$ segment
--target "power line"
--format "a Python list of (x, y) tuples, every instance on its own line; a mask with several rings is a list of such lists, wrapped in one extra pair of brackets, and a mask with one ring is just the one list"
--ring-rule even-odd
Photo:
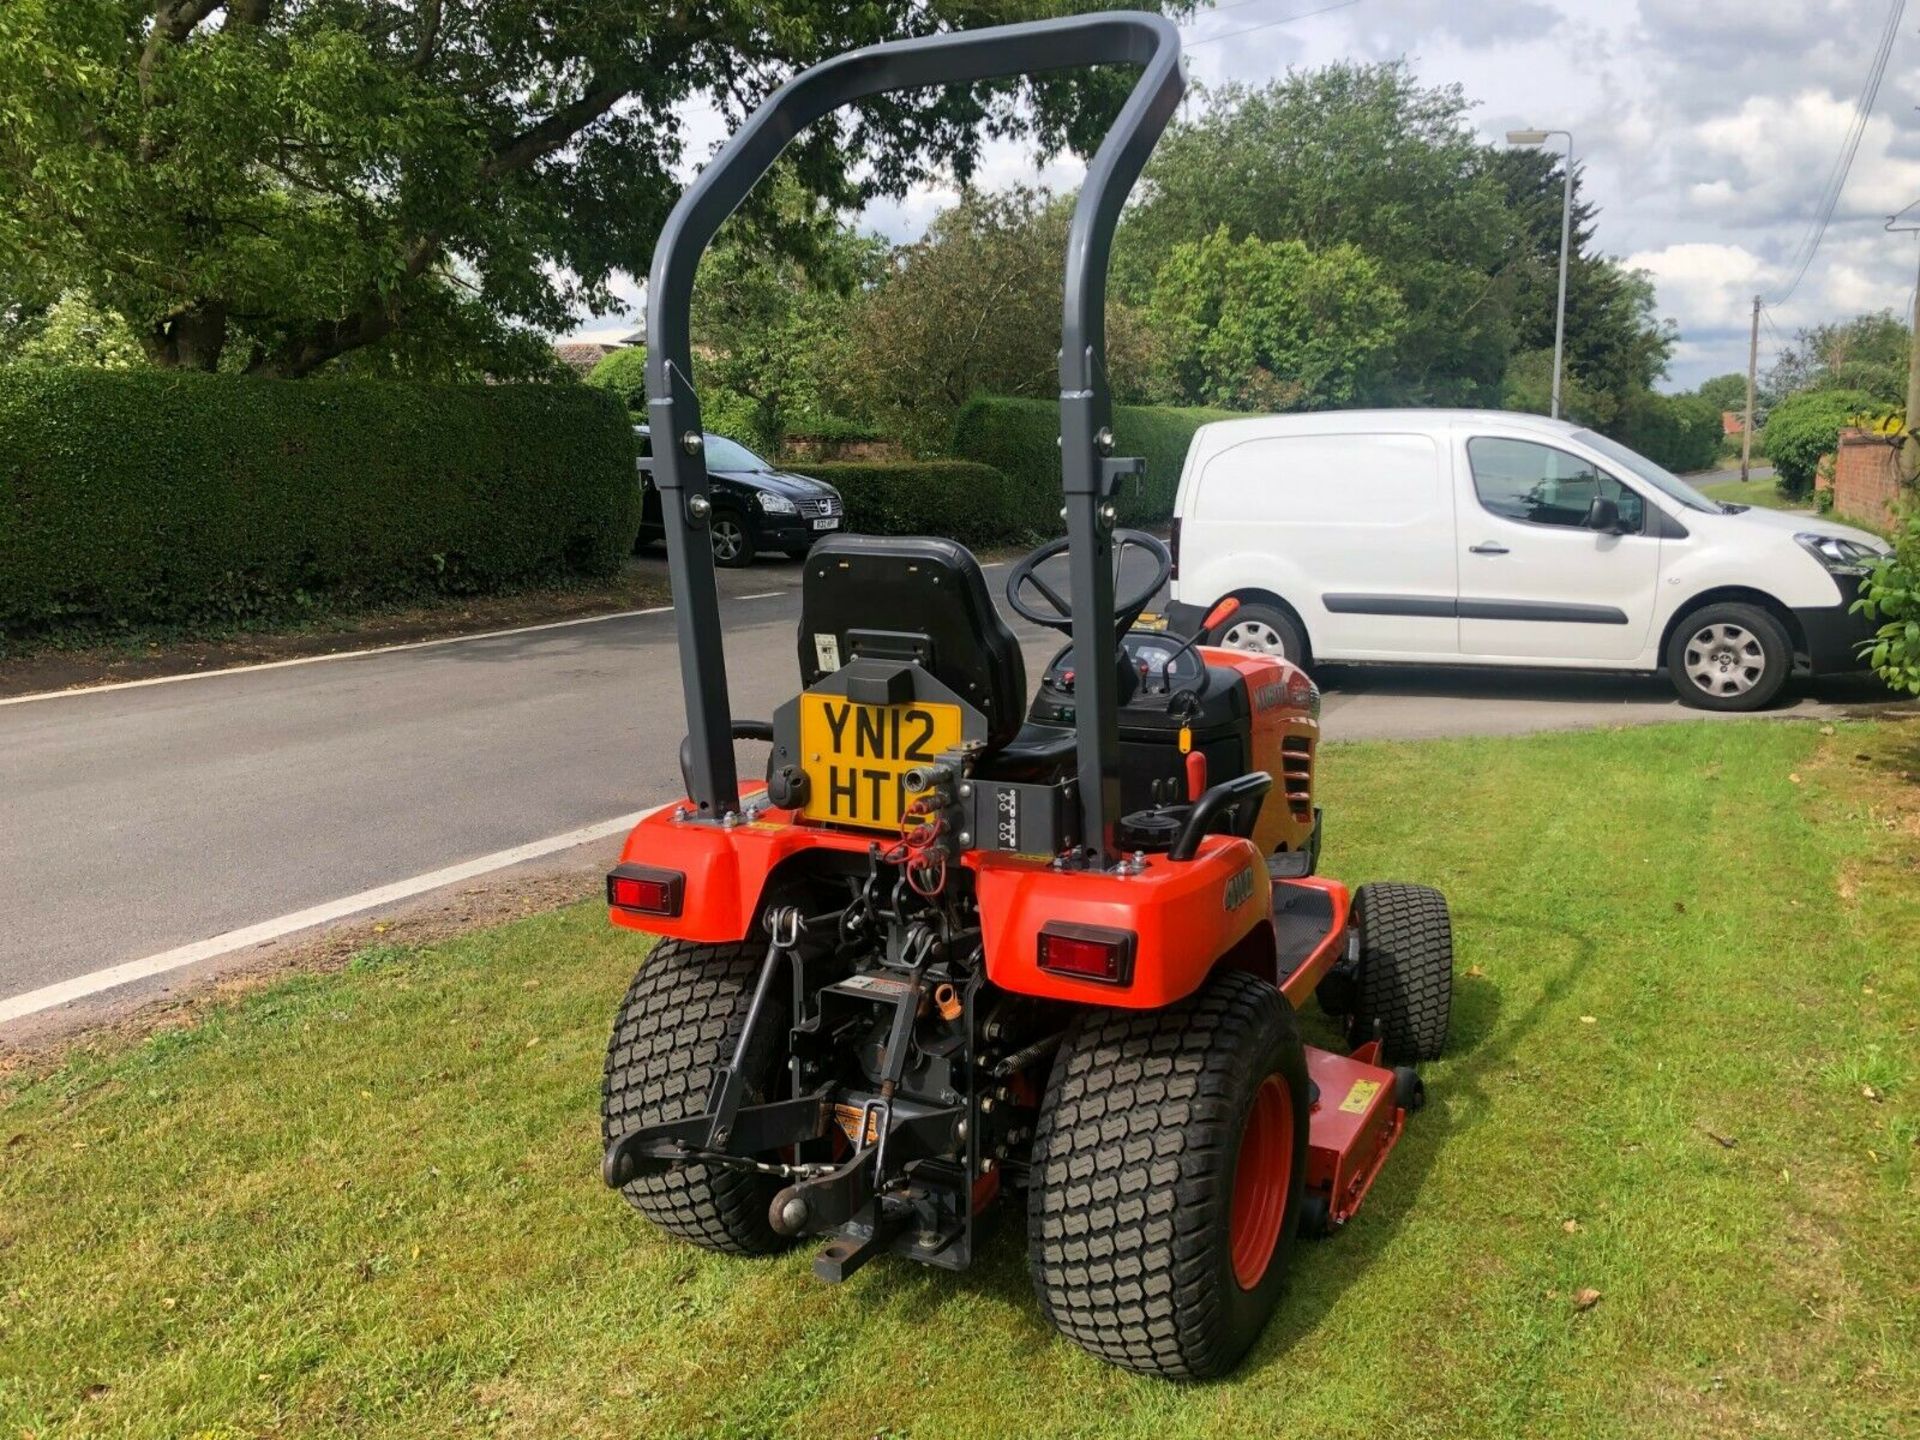
[(1189, 28), (1208, 18), (1226, 11), (1240, 9), (1257, 4), (1263, 5), (1271, 3), (1271, 0), (1227, 0), (1227, 3), (1209, 5), (1205, 10), (1197, 12), (1190, 20), (1181, 22), (1179, 28)]
[(1795, 267), (1792, 280), (1772, 304), (1783, 305), (1798, 288), (1819, 249), (1840, 198), (1878, 94), (1905, 7), (1905, 0), (1893, 0), (1882, 37), (1839, 155), (1816, 209), (1816, 216), (1792, 263)]
[[(1351, 7), (1358, 4), (1361, 0), (1335, 0), (1335, 2), (1304, 12), (1218, 34), (1183, 42), (1184, 48), (1190, 49), (1224, 40), (1232, 39)], [(1222, 6), (1215, 8), (1222, 9), (1235, 7)]]

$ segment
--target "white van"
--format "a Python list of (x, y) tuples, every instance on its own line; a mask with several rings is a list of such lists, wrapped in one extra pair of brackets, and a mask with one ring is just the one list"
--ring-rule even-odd
[(1186, 634), (1225, 596), (1242, 603), (1212, 643), (1284, 654), (1298, 662), (1404, 662), (1668, 672), (1683, 701), (1710, 709), (1749, 710), (1768, 704), (1791, 674), (1859, 670), (1859, 644), (1873, 627), (1848, 609), (1867, 565), (1889, 548), (1876, 536), (1820, 518), (1718, 503), (1619, 443), (1576, 425), (1520, 413), (1388, 409), (1259, 417), (1205, 425), (1194, 436), (1181, 476), (1175, 507), (1170, 625)]

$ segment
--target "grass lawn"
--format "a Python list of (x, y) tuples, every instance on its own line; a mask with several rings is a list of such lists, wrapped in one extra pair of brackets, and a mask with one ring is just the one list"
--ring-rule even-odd
[(1335, 1240), (1303, 1247), (1275, 1324), (1233, 1381), (1186, 1388), (1109, 1370), (1042, 1328), (1027, 1281), (1021, 1227), (1010, 1214), (962, 1276), (880, 1261), (837, 1290), (812, 1281), (809, 1251), (753, 1263), (714, 1257), (656, 1235), (598, 1182), (596, 1112), (603, 1032), (642, 947), (581, 906), (415, 950), (373, 949), (342, 973), (281, 983), (184, 1030), (0, 1077), (0, 1436), (892, 1436), (1893, 1436), (1920, 1432), (1920, 725), (1693, 723), (1523, 739), (1332, 747), (1325, 768), (1329, 862), (1341, 877), (1431, 880), (1451, 893), (1460, 948), (1454, 1049), (1426, 1071), (1430, 1099), (1359, 1217)]
[(1813, 514), (1814, 510), (1810, 500), (1787, 498), (1778, 488), (1771, 470), (1757, 473), (1745, 483), (1735, 478), (1697, 487), (1708, 497), (1727, 504), (1741, 504)]

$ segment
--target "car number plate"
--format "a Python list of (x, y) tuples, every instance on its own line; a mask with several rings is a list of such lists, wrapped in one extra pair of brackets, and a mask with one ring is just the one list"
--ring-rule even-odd
[(817, 531), (837, 529), (840, 524), (840, 517), (823, 517), (812, 520), (812, 528)]
[(862, 704), (834, 695), (802, 694), (800, 716), (802, 768), (809, 780), (809, 799), (802, 812), (810, 819), (886, 829), (898, 829), (907, 802), (919, 792), (907, 792), (905, 772), (933, 761), (962, 742), (961, 708), (948, 703)]

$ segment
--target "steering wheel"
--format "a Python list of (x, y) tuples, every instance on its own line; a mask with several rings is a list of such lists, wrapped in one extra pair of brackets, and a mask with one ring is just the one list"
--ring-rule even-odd
[[(1036, 549), (1015, 565), (1006, 582), (1006, 596), (1011, 609), (1028, 621), (1072, 636), (1072, 604), (1036, 573), (1039, 567), (1068, 550), (1068, 537), (1061, 537)], [(1120, 528), (1112, 533), (1113, 553), (1117, 574), (1127, 549), (1137, 549), (1152, 557), (1156, 565), (1154, 576), (1135, 594), (1115, 601), (1115, 643), (1130, 630), (1153, 597), (1170, 578), (1173, 560), (1166, 544), (1148, 532)], [(1051, 606), (1051, 614), (1031, 606), (1022, 595), (1028, 584)]]

